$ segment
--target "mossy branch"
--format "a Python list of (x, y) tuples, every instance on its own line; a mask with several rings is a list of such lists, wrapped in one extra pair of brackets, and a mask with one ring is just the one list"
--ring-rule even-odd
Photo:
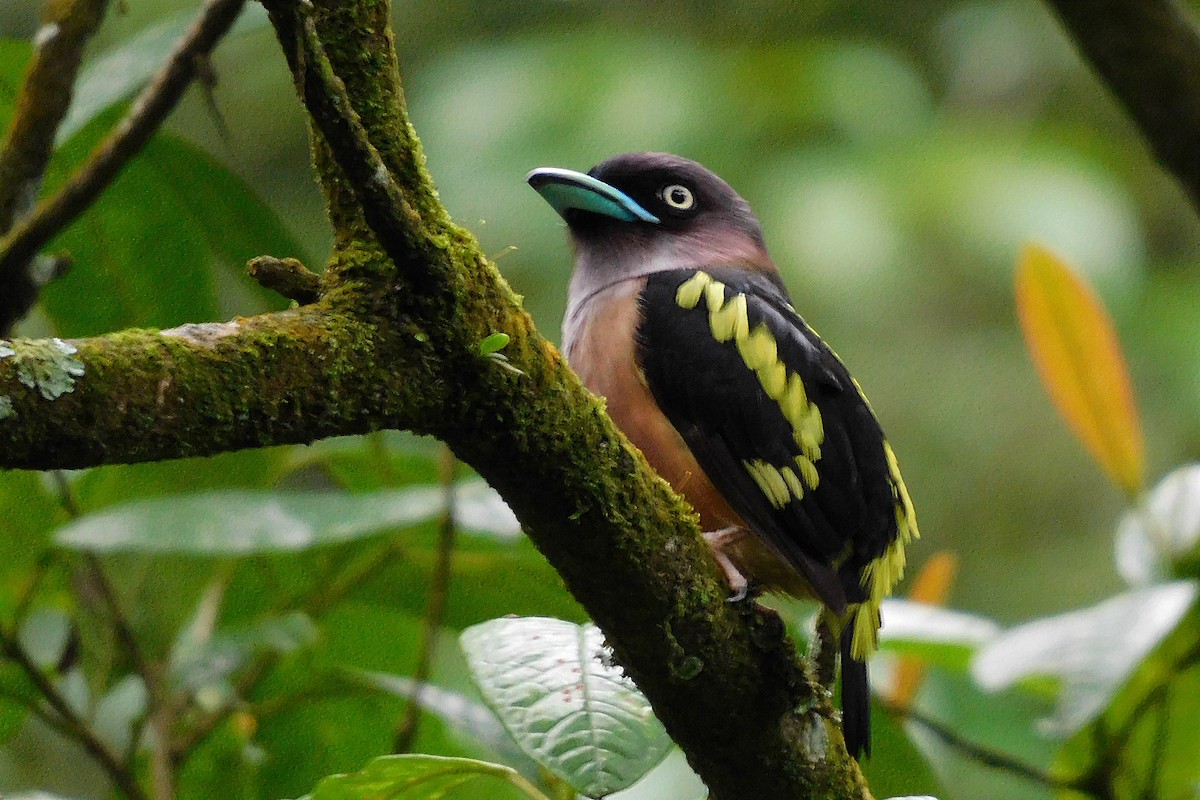
[[(72, 98), (75, 80), (86, 46), (104, 18), (109, 0), (55, 0), (47, 4), (42, 26), (35, 41), (35, 50), (15, 102), (14, 114), (0, 147), (0, 239), (31, 210), (50, 160), (57, 131), (66, 114)], [(5, 289), (0, 295), (0, 335), (5, 335), (14, 321), (25, 314), (35, 301), (42, 281), (35, 277), (30, 257), (8, 267), (0, 266), (0, 283)], [(62, 270), (56, 267), (45, 277), (54, 277)]]
[[(727, 587), (700, 536), (691, 512), (648, 467), (533, 324), (469, 233), (455, 226), (437, 200), (405, 111), (385, 1), (327, 0), (313, 4), (267, 0), (268, 10), (314, 125), (314, 161), (327, 198), (336, 244), (317, 302), (291, 311), (161, 332), (129, 331), (85, 340), (0, 343), (0, 454), (0, 466), (34, 468), (67, 467), (189, 456), (396, 427), (437, 435), (494, 485), (512, 506), (532, 538), (607, 635), (617, 654), (716, 798), (869, 798), (856, 764), (846, 754), (826, 696), (808, 679), (777, 617), (750, 604), (726, 603)], [(511, 370), (479, 354), (479, 343), (500, 331), (511, 337), (505, 351)]]

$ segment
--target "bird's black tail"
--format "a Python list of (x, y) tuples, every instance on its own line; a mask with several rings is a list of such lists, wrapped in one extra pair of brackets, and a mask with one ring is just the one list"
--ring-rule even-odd
[(843, 733), (848, 752), (856, 759), (870, 755), (870, 693), (868, 681), (867, 663), (855, 660), (851, 655), (851, 644), (854, 624), (847, 624), (841, 634), (841, 696)]

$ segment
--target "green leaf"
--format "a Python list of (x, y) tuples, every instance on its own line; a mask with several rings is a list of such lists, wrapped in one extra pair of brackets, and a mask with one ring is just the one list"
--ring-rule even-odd
[(41, 702), (40, 695), (24, 671), (12, 661), (0, 661), (0, 745), (4, 744), (20, 730), (28, 714), (30, 706)]
[(114, 507), (80, 518), (57, 531), (56, 542), (63, 547), (96, 552), (188, 553), (202, 555), (234, 555), (294, 551), (365, 538), (436, 517), (442, 509), (441, 491), (434, 487), (419, 487), (381, 491), (362, 495), (220, 491), (147, 500)]
[(1143, 586), (1162, 581), (1183, 578), (1200, 578), (1200, 464), (1192, 464), (1176, 469), (1164, 478), (1159, 483), (1139, 505), (1125, 514), (1118, 528), (1116, 540), (1116, 563), (1121, 576), (1132, 586)]
[(666, 758), (643, 778), (630, 788), (610, 796), (610, 800), (662, 800), (667, 797), (676, 800), (706, 800), (709, 794), (702, 780), (691, 768), (681, 750), (676, 747), (671, 749)]
[[(60, 143), (68, 140), (98, 115), (137, 92), (159, 71), (178, 40), (195, 18), (195, 10), (189, 9), (169, 16), (142, 30), (116, 47), (89, 61), (81, 71), (74, 90), (72, 103), (56, 137)], [(226, 39), (236, 34), (268, 25), (268, 19), (264, 9), (255, 3), (244, 8)]]
[(49, 548), (51, 532), (65, 514), (47, 488), (43, 476), (33, 472), (9, 471), (0, 476), (0, 519), (4, 520), (0, 539), (0, 618), (7, 620), (12, 612), (13, 606), (31, 578), (35, 561)]
[(286, 460), (289, 447), (257, 448), (205, 457), (190, 458), (161, 462), (109, 465), (66, 474), (80, 508), (87, 514), (109, 506), (167, 495), (185, 495), (216, 490), (265, 490), (274, 488)]
[(209, 711), (224, 707), (236, 699), (230, 678), (257, 654), (269, 652), (287, 654), (312, 644), (319, 638), (317, 628), (307, 616), (295, 611), (278, 618), (270, 618), (240, 630), (220, 632), (206, 639), (199, 639), (192, 634), (184, 633), (172, 652), (169, 674), (172, 686), (186, 691)]
[(126, 752), (130, 746), (134, 723), (141, 718), (147, 709), (149, 697), (141, 677), (136, 675), (127, 675), (116, 683), (97, 703), (91, 723), (94, 731), (112, 752), (121, 753)]
[(899, 791), (941, 791), (942, 787), (928, 759), (918, 748), (914, 741), (892, 715), (881, 710), (876, 704), (872, 709), (871, 724), (874, 757), (860, 765), (873, 791), (882, 794)]
[(160, 68), (178, 38), (187, 28), (194, 16), (193, 12), (180, 12), (144, 29), (115, 48), (89, 61), (81, 71), (74, 89), (72, 102), (56, 136), (56, 143), (65, 142), (103, 112), (137, 92)]
[(256, 727), (252, 717), (247, 712), (235, 712), (189, 752), (179, 771), (176, 800), (262, 800), (265, 796), (280, 797), (279, 791), (264, 792), (259, 780), (261, 768), (266, 759), (263, 749), (253, 740)]
[(466, 629), (459, 638), (483, 695), (521, 748), (547, 769), (586, 796), (603, 797), (632, 785), (664, 758), (672, 744), (641, 693), (620, 669), (608, 663), (602, 633), (591, 623), (583, 625), (542, 617), (497, 619)]
[(1200, 666), (1195, 658), (1200, 649), (1200, 606), (1193, 605), (1187, 618), (1142, 662), (1099, 716), (1067, 741), (1054, 760), (1054, 774), (1069, 781), (1085, 778), (1108, 787), (1110, 797), (1126, 800), (1153, 798), (1193, 797), (1200, 782), (1200, 717), (1195, 713), (1200, 704)]
[(15, 102), (23, 77), (26, 66), (32, 54), (32, 49), (27, 41), (8, 38), (0, 38), (0, 130), (6, 130), (8, 126), (15, 108)]
[(483, 745), (505, 760), (508, 764), (517, 766), (526, 774), (536, 774), (537, 764), (516, 746), (512, 738), (491, 710), (467, 696), (429, 683), (418, 684), (409, 677), (378, 672), (350, 671), (352, 680), (383, 692), (417, 702), (424, 710), (437, 716), (451, 728)]
[(392, 755), (374, 759), (362, 770), (353, 774), (332, 776), (320, 781), (311, 795), (311, 800), (377, 800), (382, 797), (391, 800), (433, 800), (447, 796), (457, 787), (465, 783), (482, 779), (501, 780), (518, 789), (525, 797), (541, 800), (547, 799), (510, 767), (471, 759), (442, 757), (427, 755)]
[(19, 642), (32, 662), (42, 670), (54, 672), (70, 642), (72, 634), (72, 621), (61, 609), (43, 607), (34, 609), (24, 621), (19, 632)]
[[(50, 251), (66, 251), (75, 261), (71, 271), (45, 288), (40, 301), (60, 336), (78, 337), (134, 326), (166, 327), (282, 307), (283, 301), (255, 284), (243, 273), (246, 260), (265, 251), (281, 256), (304, 256), (276, 216), (239, 178), (192, 145), (165, 133), (158, 133), (105, 191), (104, 197), (47, 246)], [(117, 119), (115, 112), (106, 112), (66, 143), (55, 157), (47, 174), (46, 197), (65, 181)]]
[(1000, 634), (1000, 628), (995, 622), (981, 616), (902, 599), (884, 600), (882, 613), (885, 623), (881, 631), (880, 645), (882, 650), (920, 656), (933, 664), (961, 671), (967, 668), (973, 655)]
[(1050, 676), (1061, 680), (1063, 689), (1055, 715), (1045, 723), (1048, 731), (1063, 736), (1074, 732), (1101, 713), (1138, 665), (1181, 621), (1197, 599), (1197, 585), (1189, 580), (1128, 592), (1093, 606), (1021, 625), (1002, 634), (978, 654), (971, 668), (977, 683), (992, 692), (1036, 676)]
[(484, 339), (480, 344), (478, 350), (480, 356), (487, 356), (496, 353), (506, 347), (511, 340), (508, 334), (500, 332), (492, 334)]

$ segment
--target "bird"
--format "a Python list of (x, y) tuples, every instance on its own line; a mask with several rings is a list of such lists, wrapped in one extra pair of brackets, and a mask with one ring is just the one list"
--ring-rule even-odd
[(869, 690), (866, 660), (878, 648), (882, 601), (904, 575), (906, 544), (919, 536), (915, 512), (891, 447), (864, 393), (835, 353), (797, 313), (750, 205), (726, 182), (699, 163), (670, 153), (617, 154), (584, 173), (550, 166), (532, 170), (526, 180), (565, 221), (575, 256), (561, 338), (566, 361), (591, 391), (605, 399), (607, 413), (653, 467), (693, 508), (736, 602), (764, 591), (817, 599), (840, 648), (843, 736), (848, 752), (857, 759), (870, 754)]

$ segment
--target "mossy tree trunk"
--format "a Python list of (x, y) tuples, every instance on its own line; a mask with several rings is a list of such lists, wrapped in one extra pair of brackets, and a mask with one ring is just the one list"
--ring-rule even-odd
[[(701, 539), (691, 512), (645, 464), (531, 321), (469, 232), (455, 225), (438, 200), (407, 116), (389, 22), (389, 4), (380, 0), (320, 0), (314, 4), (267, 0), (266, 7), (313, 123), (313, 161), (325, 194), (336, 245), (313, 302), (285, 312), (161, 331), (127, 331), (66, 343), (15, 340), (0, 350), (0, 466), (29, 469), (69, 468), (200, 455), (398, 427), (439, 437), (502, 492), (535, 542), (606, 634), (619, 660), (644, 692), (715, 798), (869, 798), (858, 767), (846, 754), (824, 694), (811, 683), (775, 615), (725, 600), (727, 588)], [(479, 356), (479, 343), (498, 331), (512, 337), (505, 351), (517, 373)]]

